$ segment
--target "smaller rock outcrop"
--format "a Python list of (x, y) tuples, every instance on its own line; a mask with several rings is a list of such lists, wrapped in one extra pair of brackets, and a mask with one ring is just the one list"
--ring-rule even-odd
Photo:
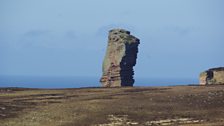
[(200, 81), (200, 85), (211, 85), (220, 84), (224, 84), (224, 67), (221, 67), (217, 68), (213, 68), (205, 71), (200, 74), (200, 79), (199, 77)]

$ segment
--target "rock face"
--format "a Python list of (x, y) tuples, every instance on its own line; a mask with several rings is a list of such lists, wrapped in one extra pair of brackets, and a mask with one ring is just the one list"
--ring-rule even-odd
[(108, 42), (108, 44), (106, 54), (103, 63), (103, 74), (100, 80), (100, 83), (101, 81), (103, 87), (110, 87), (129, 86), (133, 86), (134, 82), (133, 75), (134, 75), (133, 66), (135, 66), (136, 62), (137, 54), (138, 50), (138, 46), (140, 42), (140, 40), (134, 36), (130, 35), (130, 32), (123, 29), (113, 29), (109, 31)]
[(207, 85), (220, 84), (224, 84), (224, 67), (220, 67), (218, 68), (213, 68), (201, 73), (200, 76), (200, 85)]

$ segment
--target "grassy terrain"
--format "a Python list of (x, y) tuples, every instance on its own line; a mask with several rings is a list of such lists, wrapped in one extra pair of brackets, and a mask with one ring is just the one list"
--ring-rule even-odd
[(136, 126), (156, 126), (160, 125), (189, 126), (224, 126), (224, 86), (218, 85), (216, 86), (184, 86), (162, 87), (143, 87), (111, 88), (94, 88), (72, 89), (49, 90), (45, 89), (31, 89), (9, 88), (0, 89), (0, 126)]

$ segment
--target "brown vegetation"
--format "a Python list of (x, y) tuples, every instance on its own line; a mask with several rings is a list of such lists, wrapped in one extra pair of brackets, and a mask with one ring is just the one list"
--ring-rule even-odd
[(163, 87), (137, 87), (115, 88), (94, 88), (72, 89), (49, 90), (29, 89), (0, 89), (0, 125), (3, 126), (69, 126), (122, 126), (126, 125), (130, 126), (134, 125), (139, 126), (139, 125), (146, 126), (168, 125), (199, 126), (220, 126), (224, 125), (224, 86), (220, 85), (214, 86), (185, 86)]

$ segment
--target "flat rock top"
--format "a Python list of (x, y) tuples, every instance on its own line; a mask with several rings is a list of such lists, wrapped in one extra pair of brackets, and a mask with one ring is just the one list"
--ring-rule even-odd
[(113, 29), (109, 31), (109, 38), (110, 42), (117, 42), (117, 41), (126, 43), (131, 44), (131, 43), (135, 43), (139, 44), (140, 40), (136, 37), (130, 34), (130, 31), (128, 31), (124, 29)]
[(121, 34), (122, 33), (130, 35), (130, 31), (128, 31), (124, 29), (113, 29), (108, 32), (111, 34)]
[(218, 67), (216, 68), (212, 68), (207, 71), (224, 71), (224, 67)]

